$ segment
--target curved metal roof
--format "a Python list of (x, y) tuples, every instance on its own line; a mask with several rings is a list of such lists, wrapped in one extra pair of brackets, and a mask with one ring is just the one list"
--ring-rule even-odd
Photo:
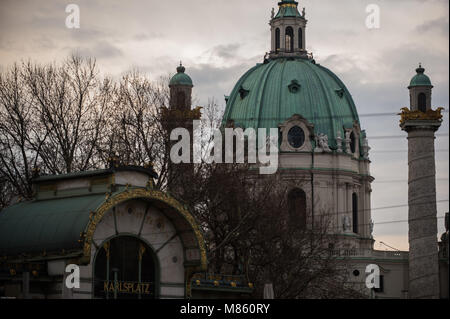
[(96, 211), (105, 200), (105, 194), (86, 196), (78, 196), (70, 198), (63, 198), (47, 200), (39, 200), (19, 203), (5, 209), (0, 212), (0, 255), (10, 256), (24, 253), (31, 254), (47, 252), (60, 252), (64, 249), (67, 252), (81, 249), (80, 235), (85, 229), (89, 221), (90, 212)]
[(120, 187), (116, 192), (108, 194), (99, 194), (36, 200), (21, 203), (8, 207), (0, 212), (0, 257), (5, 256), (9, 260), (39, 260), (44, 259), (48, 256), (64, 256), (69, 254), (80, 257), (80, 262), (88, 264), (90, 260), (91, 246), (96, 227), (106, 213), (113, 207), (128, 200), (141, 199), (151, 202), (168, 217), (180, 233), (180, 238), (185, 248), (194, 246), (199, 249), (200, 255), (198, 262), (202, 270), (206, 269), (207, 260), (204, 240), (200, 229), (194, 218), (185, 206), (169, 195), (158, 190), (139, 187)]

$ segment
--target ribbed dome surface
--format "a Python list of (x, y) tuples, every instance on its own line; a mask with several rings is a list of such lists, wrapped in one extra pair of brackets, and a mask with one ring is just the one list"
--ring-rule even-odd
[(412, 78), (410, 83), (409, 88), (419, 86), (425, 86), (432, 87), (431, 81), (429, 77), (428, 76), (424, 74), (425, 70), (425, 69), (420, 66), (416, 70), (417, 74)]
[(342, 131), (340, 136), (345, 137), (344, 128), (351, 128), (355, 120), (359, 125), (359, 118), (352, 97), (343, 83), (336, 75), (326, 68), (305, 59), (297, 59), (279, 58), (264, 64), (258, 64), (242, 76), (235, 86), (228, 100), (223, 121), (224, 125), (231, 120), (238, 126), (244, 128), (275, 128), (295, 114), (301, 115), (314, 125), (316, 134), (324, 133), (328, 136), (330, 147), (336, 147), (336, 137), (338, 130)]

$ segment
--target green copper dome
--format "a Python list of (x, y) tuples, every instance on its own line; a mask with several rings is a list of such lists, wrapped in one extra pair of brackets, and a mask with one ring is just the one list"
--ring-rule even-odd
[(426, 75), (424, 74), (425, 70), (421, 65), (418, 66), (420, 67), (416, 69), (416, 73), (417, 73), (411, 80), (409, 87), (409, 88), (419, 86), (432, 86), (430, 78)]
[(185, 72), (185, 67), (184, 67), (180, 64), (179, 68), (178, 66), (177, 69), (177, 74), (174, 75), (171, 79), (169, 83), (169, 86), (176, 85), (180, 85), (193, 86), (193, 84), (192, 80)]
[(343, 83), (334, 73), (310, 60), (298, 58), (281, 58), (267, 61), (269, 62), (262, 64), (258, 64), (243, 75), (234, 88), (227, 103), (223, 121), (224, 125), (233, 120), (235, 127), (250, 128), (276, 128), (295, 114), (301, 115), (314, 125), (316, 134), (327, 134), (330, 148), (336, 148), (336, 138), (338, 130), (344, 138), (344, 128), (351, 128), (356, 121), (360, 125), (356, 108), (351, 95)]
[(290, 0), (284, 0), (278, 3), (279, 6), (279, 10), (276, 16), (274, 17), (275, 19), (285, 17), (302, 17), (299, 12), (297, 6), (298, 6), (298, 2)]

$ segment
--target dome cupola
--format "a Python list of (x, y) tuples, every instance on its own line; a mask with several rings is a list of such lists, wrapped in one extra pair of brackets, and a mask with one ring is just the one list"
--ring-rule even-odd
[(412, 111), (417, 111), (426, 112), (427, 110), (431, 110), (431, 104), (432, 90), (433, 86), (429, 77), (424, 74), (425, 70), (420, 63), (419, 66), (416, 70), (416, 75), (411, 79), (410, 84), (408, 88), (410, 92), (410, 105)]
[(421, 86), (425, 86), (432, 87), (431, 81), (429, 77), (428, 76), (424, 74), (425, 70), (420, 63), (419, 66), (416, 70), (416, 74), (417, 73), (411, 80), (410, 83), (409, 88), (414, 87)]
[(169, 83), (169, 87), (175, 85), (193, 86), (193, 84), (192, 80), (189, 75), (188, 76), (185, 72), (185, 68), (180, 62), (180, 64), (177, 68), (177, 74), (174, 75), (171, 79)]
[(307, 21), (305, 18), (305, 9), (303, 9), (301, 14), (298, 9), (298, 2), (291, 0), (284, 0), (278, 3), (279, 9), (277, 14), (275, 16), (275, 10), (273, 9), (270, 23), (272, 38), (270, 58), (285, 57), (307, 57), (307, 53), (305, 49), (305, 30)]

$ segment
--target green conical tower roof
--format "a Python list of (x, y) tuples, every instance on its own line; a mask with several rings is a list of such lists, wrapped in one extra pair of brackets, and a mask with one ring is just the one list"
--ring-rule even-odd
[(297, 2), (293, 0), (284, 0), (278, 3), (279, 7), (279, 10), (277, 14), (274, 18), (275, 19), (286, 17), (303, 17), (298, 10), (298, 2)]
[(424, 74), (425, 70), (422, 66), (423, 65), (419, 64), (419, 68), (416, 69), (416, 73), (417, 73), (411, 80), (409, 87), (410, 88), (420, 86), (425, 86), (432, 87), (432, 84), (430, 78), (426, 75)]
[(193, 86), (193, 83), (191, 78), (185, 72), (185, 68), (180, 62), (180, 66), (177, 67), (177, 74), (174, 75), (170, 81), (169, 86), (176, 85), (180, 85)]

